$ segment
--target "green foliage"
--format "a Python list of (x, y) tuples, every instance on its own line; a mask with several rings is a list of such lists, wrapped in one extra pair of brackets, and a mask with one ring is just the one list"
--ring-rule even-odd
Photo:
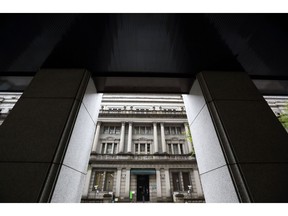
[(285, 129), (288, 129), (288, 102), (285, 106), (285, 113), (281, 114), (278, 118), (279, 120), (282, 124)]
[(194, 150), (192, 137), (191, 133), (190, 128), (188, 128), (188, 132), (184, 132), (183, 134), (185, 135), (187, 140), (192, 144), (192, 150), (191, 155), (194, 156), (195, 156), (195, 151)]

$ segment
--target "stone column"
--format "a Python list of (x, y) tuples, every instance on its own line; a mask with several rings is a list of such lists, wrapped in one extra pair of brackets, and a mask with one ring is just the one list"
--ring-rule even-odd
[(201, 184), (198, 170), (197, 169), (193, 169), (193, 173), (196, 187), (197, 193), (198, 196), (202, 197), (203, 195), (202, 187)]
[(161, 136), (162, 150), (163, 153), (167, 153), (166, 143), (165, 139), (164, 124), (165, 123), (160, 123), (161, 131)]
[(119, 168), (117, 169), (116, 184), (116, 189), (115, 196), (118, 197), (120, 196), (120, 192), (121, 180), (121, 168)]
[(97, 124), (94, 140), (92, 150), (92, 152), (97, 152), (98, 142), (100, 133), (101, 123), (102, 122), (97, 122)]
[(132, 122), (129, 122), (128, 135), (128, 144), (127, 151), (128, 153), (132, 153)]
[(126, 174), (125, 189), (125, 198), (129, 198), (130, 186), (130, 168), (126, 168)]
[[(179, 142), (178, 145), (178, 153), (181, 154), (181, 150)], [(183, 148), (182, 147), (182, 149), (183, 149)]]
[(82, 196), (84, 198), (88, 198), (89, 190), (90, 186), (90, 182), (91, 178), (92, 169), (91, 165), (88, 165), (88, 170), (86, 175), (85, 180), (84, 190)]
[(287, 133), (266, 102), (246, 73), (242, 72), (202, 72), (198, 74), (189, 94), (183, 97), (191, 130), (201, 181), (206, 202), (288, 202), (288, 186), (287, 188), (288, 177), (287, 173), (288, 167), (288, 159), (287, 155), (288, 149), (288, 138)]
[(37, 73), (5, 121), (1, 126), (0, 135), (0, 156), (1, 160), (0, 165), (1, 180), (0, 189), (1, 193), (0, 202), (18, 203), (41, 202), (80, 202), (82, 193), (84, 188), (84, 181), (87, 170), (89, 158), (91, 152), (96, 125), (101, 99), (101, 94), (97, 94), (95, 86), (89, 72), (80, 69), (74, 70), (59, 69), (55, 70), (43, 69)]
[(187, 144), (188, 149), (188, 153), (191, 153), (192, 151), (192, 146), (191, 139), (188, 137), (190, 133), (189, 132), (189, 127), (188, 123), (184, 123), (185, 129), (185, 133)]
[(156, 180), (157, 194), (157, 198), (160, 198), (162, 196), (161, 191), (161, 179), (160, 170), (158, 169), (156, 169)]
[(169, 170), (167, 169), (165, 169), (164, 173), (165, 171), (165, 178), (166, 192), (166, 197), (171, 197), (171, 190), (169, 176)]
[(155, 121), (153, 124), (153, 132), (154, 140), (153, 138), (154, 148), (154, 153), (158, 153), (158, 143), (157, 128), (157, 124)]
[(124, 146), (125, 132), (125, 122), (122, 122), (121, 129), (120, 140), (119, 153), (123, 153), (124, 151)]

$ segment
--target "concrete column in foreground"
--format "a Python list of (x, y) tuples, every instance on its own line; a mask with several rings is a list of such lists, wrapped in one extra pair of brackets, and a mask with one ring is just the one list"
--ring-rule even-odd
[(287, 155), (288, 151), (288, 138), (287, 133), (272, 111), (247, 74), (243, 72), (215, 72), (202, 72), (198, 74), (189, 94), (183, 96), (187, 114), (190, 125), (201, 181), (206, 202), (288, 202), (288, 189), (287, 185), (288, 179), (288, 159)]
[(128, 141), (127, 152), (130, 153), (132, 152), (132, 122), (129, 122), (128, 135)]
[(197, 193), (198, 196), (201, 197), (203, 196), (203, 194), (200, 178), (199, 173), (197, 169), (193, 169), (193, 174), (195, 181), (195, 182)]
[(121, 168), (119, 168), (117, 169), (116, 184), (116, 189), (115, 196), (118, 197), (120, 196), (120, 192), (121, 180), (121, 176), (122, 172), (121, 174)]
[(92, 152), (96, 152), (98, 147), (99, 136), (100, 134), (101, 122), (99, 122), (101, 121), (97, 122), (96, 130), (93, 144), (92, 151)]
[(191, 135), (189, 130), (189, 126), (188, 123), (184, 123), (185, 129), (185, 133), (187, 144), (188, 149), (188, 153), (191, 153), (192, 151), (192, 147), (191, 138), (189, 136)]
[(119, 153), (123, 153), (124, 151), (124, 146), (125, 132), (125, 122), (122, 122), (121, 127), (120, 141), (119, 152)]
[(91, 177), (92, 169), (91, 165), (88, 165), (88, 170), (86, 175), (85, 180), (84, 190), (82, 196), (84, 198), (88, 198), (89, 190), (90, 183)]
[(160, 123), (161, 132), (161, 136), (162, 150), (163, 153), (167, 153), (166, 143), (165, 139), (164, 124), (165, 123)]
[(167, 169), (166, 168), (164, 172), (165, 174), (165, 178), (166, 192), (166, 197), (171, 197), (171, 190), (169, 176), (169, 170)]
[(154, 140), (153, 138), (154, 148), (154, 153), (158, 153), (159, 149), (158, 151), (158, 143), (157, 128), (157, 124), (155, 121), (153, 124), (153, 134)]
[(5, 121), (1, 126), (0, 135), (0, 159), (1, 157), (0, 168), (1, 177), (0, 184), (0, 189), (1, 193), (0, 202), (18, 203), (22, 202), (26, 203), (33, 202), (80, 202), (84, 186), (87, 170), (89, 158), (91, 152), (96, 125), (101, 99), (101, 94), (97, 94), (97, 91), (88, 71), (79, 69), (75, 70), (57, 69), (53, 70), (47, 69), (43, 69), (37, 73)]
[(158, 169), (156, 169), (156, 182), (157, 194), (157, 198), (160, 198), (161, 196), (161, 179), (160, 170)]

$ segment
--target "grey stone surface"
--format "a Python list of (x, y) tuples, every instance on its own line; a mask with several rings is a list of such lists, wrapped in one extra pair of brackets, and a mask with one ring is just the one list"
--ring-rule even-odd
[[(85, 71), (84, 69), (54, 69), (53, 70), (49, 69), (41, 69), (36, 75), (33, 80), (24, 92), (22, 97), (36, 97), (45, 98), (49, 97), (58, 98), (76, 98), (82, 81), (84, 77)], [(81, 97), (77, 99), (82, 99)], [(86, 89), (86, 83), (85, 86)]]
[(287, 143), (288, 139), (288, 135), (266, 102), (258, 101), (215, 101), (214, 103), (216, 107), (222, 123), (226, 132), (235, 156), (238, 163), (247, 162), (263, 162), (267, 163), (274, 162), (288, 162), (288, 147)]
[(190, 124), (191, 125), (195, 119), (196, 117), (204, 106), (205, 104), (205, 99), (203, 95), (198, 81), (196, 79), (195, 82), (194, 82), (190, 92), (189, 95), (183, 95), (183, 100), (185, 105), (187, 117)]
[(191, 126), (191, 131), (193, 142), (196, 154), (196, 157), (199, 169), (199, 173), (201, 174), (225, 165), (226, 163), (220, 144), (209, 113), (207, 106), (205, 106), (199, 114)]
[(205, 92), (205, 97), (207, 101), (218, 100), (263, 100), (261, 95), (247, 74), (242, 72), (217, 72), (219, 71), (213, 72), (205, 71), (198, 74), (197, 77), (199, 80), (201, 87)]
[(70, 140), (68, 146), (65, 156), (63, 164), (64, 164), (77, 170), (80, 172), (85, 173), (87, 172), (87, 167), (92, 146), (94, 137), (95, 127), (95, 126), (86, 109), (85, 109), (83, 104), (82, 103), (74, 126)]
[(59, 146), (59, 142), (68, 119), (71, 112), (71, 107), (73, 104), (73, 99), (56, 99), (44, 98), (46, 99), (39, 98), (35, 99), (25, 98), (21, 98), (16, 105), (1, 127), (0, 140), (0, 155), (1, 161), (41, 162), (52, 162), (56, 150)]
[(266, 164), (239, 164), (248, 188), (254, 202), (258, 202), (263, 203), (267, 202), (272, 203), (288, 202), (288, 189), (287, 185), (288, 179), (288, 163), (282, 164), (278, 163), (270, 164)]
[(206, 173), (200, 175), (203, 189), (205, 197), (205, 201), (208, 203), (237, 203), (239, 202), (235, 188), (233, 183), (227, 166), (224, 166)]
[(100, 94), (99, 92), (98, 94), (93, 81), (90, 77), (88, 84), (83, 100), (84, 101), (82, 101), (90, 115), (95, 125), (97, 122), (97, 120), (99, 112), (102, 96), (101, 92)]
[(0, 171), (1, 175), (0, 182), (0, 202), (13, 203), (18, 203), (23, 202), (28, 203), (32, 202), (37, 202), (47, 175), (50, 164), (46, 163), (26, 163), (20, 162), (18, 163), (14, 162), (10, 163), (6, 163), (0, 162)]
[(79, 172), (64, 165), (63, 165), (60, 172), (54, 191), (51, 201), (53, 203), (80, 203), (81, 197), (82, 194), (85, 181), (85, 174)]

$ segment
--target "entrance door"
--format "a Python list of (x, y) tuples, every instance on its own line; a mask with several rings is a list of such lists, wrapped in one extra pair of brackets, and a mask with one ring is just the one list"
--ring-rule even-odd
[(137, 201), (149, 201), (149, 175), (137, 175)]

